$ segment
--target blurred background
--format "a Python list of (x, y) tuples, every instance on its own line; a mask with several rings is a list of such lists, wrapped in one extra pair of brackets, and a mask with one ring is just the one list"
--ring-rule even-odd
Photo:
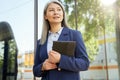
[[(81, 75), (81, 80), (120, 80), (120, 51), (120, 23), (119, 25), (120, 19), (120, 13), (119, 15), (120, 9), (120, 0), (58, 0), (64, 5), (66, 13), (69, 26), (70, 27), (81, 32), (86, 46), (90, 61), (90, 66), (88, 71), (84, 71), (80, 73)], [(0, 3), (0, 22), (5, 21), (9, 23), (14, 34), (14, 36), (18, 50), (17, 60), (18, 64), (18, 71), (17, 80), (35, 80), (34, 75), (33, 77), (32, 69), (34, 62), (34, 56), (36, 41), (38, 39), (41, 37), (42, 24), (43, 14), (43, 10), (45, 3), (51, 0), (43, 0), (45, 1), (39, 0), (10, 0), (2, 0)], [(2, 49), (1, 45), (1, 41), (0, 43), (0, 60), (3, 60), (1, 53)], [(36, 78), (36, 80), (40, 80), (40, 78)]]

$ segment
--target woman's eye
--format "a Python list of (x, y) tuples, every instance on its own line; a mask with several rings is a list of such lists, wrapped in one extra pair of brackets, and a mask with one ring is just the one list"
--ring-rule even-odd
[(50, 10), (48, 11), (55, 11), (52, 9)]
[(53, 9), (49, 9), (50, 13), (52, 11), (62, 11), (62, 9), (55, 9), (57, 10)]
[(61, 11), (63, 9), (58, 9), (58, 11)]

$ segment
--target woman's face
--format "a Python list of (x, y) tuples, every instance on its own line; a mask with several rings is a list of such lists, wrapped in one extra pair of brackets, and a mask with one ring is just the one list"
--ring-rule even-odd
[(63, 10), (62, 9), (59, 5), (55, 3), (53, 3), (49, 4), (49, 5), (46, 12), (45, 17), (45, 19), (49, 21), (50, 25), (51, 24), (61, 23), (63, 19)]

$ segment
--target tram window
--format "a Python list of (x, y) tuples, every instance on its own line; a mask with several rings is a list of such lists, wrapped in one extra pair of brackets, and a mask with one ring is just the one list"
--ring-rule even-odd
[(16, 50), (15, 52), (16, 48), (15, 45), (14, 40), (10, 40), (8, 43), (9, 45), (9, 49), (8, 54), (9, 52), (8, 57), (8, 68), (7, 66), (8, 70), (7, 72), (9, 73), (10, 72), (14, 72), (15, 70), (15, 65), (14, 67), (15, 61), (15, 56), (16, 52), (15, 54)]
[(2, 41), (0, 41), (0, 80), (2, 80), (2, 73), (1, 75), (3, 68), (2, 68), (4, 56), (4, 42)]

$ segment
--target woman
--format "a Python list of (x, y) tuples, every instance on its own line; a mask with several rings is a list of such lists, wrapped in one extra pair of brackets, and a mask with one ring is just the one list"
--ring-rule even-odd
[[(65, 11), (62, 4), (58, 1), (51, 1), (45, 6), (44, 10), (43, 27), (42, 35), (40, 40), (38, 40), (36, 52), (35, 60), (33, 68), (33, 73), (35, 77), (42, 77), (42, 80), (80, 80), (79, 72), (82, 71), (87, 70), (89, 66), (89, 62), (88, 57), (83, 40), (82, 39), (81, 33), (79, 31), (73, 30), (68, 28), (66, 21)], [(52, 50), (53, 42), (54, 41), (76, 41), (76, 49), (75, 47), (74, 57), (70, 57), (65, 55), (63, 55), (56, 51)]]

